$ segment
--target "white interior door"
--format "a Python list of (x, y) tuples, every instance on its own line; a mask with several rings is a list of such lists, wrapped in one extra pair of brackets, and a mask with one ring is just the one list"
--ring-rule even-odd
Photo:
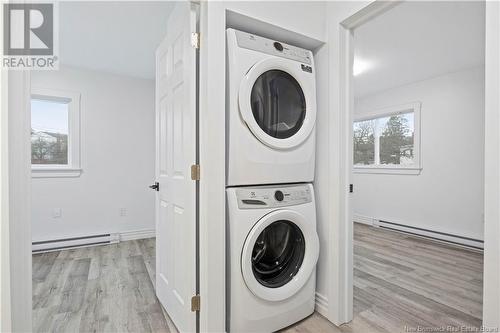
[(156, 124), (157, 128), (156, 145), (156, 178), (159, 186), (156, 201), (156, 295), (177, 327), (182, 332), (196, 332), (196, 313), (191, 310), (191, 299), (197, 292), (197, 206), (197, 182), (191, 179), (191, 166), (197, 163), (197, 50), (192, 44), (192, 33), (197, 31), (198, 6), (189, 2), (177, 2), (166, 27), (166, 36), (158, 48), (156, 54)]

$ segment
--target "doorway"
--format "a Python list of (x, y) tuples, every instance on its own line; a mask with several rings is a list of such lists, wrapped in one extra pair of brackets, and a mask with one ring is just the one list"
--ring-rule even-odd
[[(154, 54), (167, 33), (184, 26), (171, 26), (172, 19), (182, 20), (173, 2), (60, 2), (60, 66), (58, 71), (30, 72), (31, 94), (31, 162), (32, 298), (33, 331), (154, 331), (175, 332), (176, 328), (165, 311), (164, 292), (158, 288), (158, 271), (166, 270), (164, 256), (157, 256), (155, 209), (156, 192), (147, 187), (155, 180), (156, 111), (157, 67)], [(196, 330), (196, 312), (191, 312), (190, 302), (186, 302), (187, 313), (191, 316), (192, 331)], [(191, 31), (187, 31), (179, 43), (191, 47)], [(183, 62), (183, 52), (176, 49), (176, 61)], [(113, 25), (109, 26), (109, 17), (113, 17)], [(183, 10), (188, 3), (182, 3)]]
[(482, 323), (484, 187), (484, 112), (485, 4), (480, 2), (404, 2), (353, 28), (353, 57), (352, 156), (352, 182), (355, 190), (351, 197), (354, 242), (353, 247), (354, 314), (353, 325), (370, 322), (386, 330), (407, 328), (459, 326), (480, 327)]

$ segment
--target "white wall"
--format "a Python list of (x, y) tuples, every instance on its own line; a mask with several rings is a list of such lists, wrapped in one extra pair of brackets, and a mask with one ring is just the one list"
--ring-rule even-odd
[[(32, 241), (65, 238), (75, 236), (143, 230), (154, 230), (154, 192), (147, 187), (154, 181), (155, 137), (154, 112), (154, 81), (134, 78), (72, 68), (63, 68), (58, 71), (40, 71), (32, 73), (32, 88), (48, 88), (73, 91), (81, 93), (81, 163), (83, 171), (79, 178), (32, 178)], [(62, 208), (62, 218), (52, 218), (53, 208)], [(120, 208), (126, 208), (128, 214), (122, 218), (119, 213)]]
[(420, 175), (354, 174), (353, 179), (355, 187), (353, 198), (354, 213), (372, 218), (483, 240), (484, 140), (484, 67), (482, 66), (440, 76), (355, 99), (355, 115), (362, 115), (381, 108), (417, 101), (421, 102), (421, 143), (423, 167)]

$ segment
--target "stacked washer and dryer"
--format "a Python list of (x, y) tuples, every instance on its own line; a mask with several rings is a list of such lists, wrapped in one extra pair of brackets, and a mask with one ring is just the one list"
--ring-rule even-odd
[(316, 213), (313, 187), (315, 156), (315, 129), (316, 107), (315, 70), (311, 51), (240, 31), (227, 29), (228, 56), (227, 61), (227, 150), (226, 176), (227, 211), (227, 330), (232, 333), (249, 332), (272, 332), (288, 326), (314, 313), (315, 295), (316, 265), (319, 253), (319, 242), (316, 230)]

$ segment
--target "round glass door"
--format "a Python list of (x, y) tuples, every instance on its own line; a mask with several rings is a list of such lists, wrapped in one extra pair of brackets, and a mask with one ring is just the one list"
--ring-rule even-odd
[(290, 210), (280, 209), (271, 212), (261, 218), (251, 229), (245, 240), (241, 255), (241, 272), (246, 285), (253, 294), (260, 298), (270, 301), (281, 301), (294, 295), (305, 285), (314, 271), (319, 254), (319, 242), (314, 223), (307, 219), (299, 212)]
[(256, 280), (265, 287), (272, 288), (278, 288), (288, 283), (298, 272), (303, 262), (305, 250), (305, 243), (304, 236), (298, 226), (291, 222), (286, 220), (280, 220), (272, 223), (263, 230), (258, 237), (253, 248), (252, 255), (252, 270)]
[(303, 91), (296, 79), (286, 72), (281, 70), (268, 70), (260, 75), (256, 80), (252, 88), (250, 97), (252, 113), (259, 127), (267, 134), (278, 139), (285, 139), (291, 137), (299, 131), (304, 121), (306, 113), (306, 103)]
[(241, 80), (238, 95), (238, 104), (241, 117), (255, 137), (264, 144), (274, 149), (290, 149), (298, 146), (308, 139), (314, 128), (316, 116), (315, 82), (313, 74), (304, 72), (297, 61), (271, 57), (262, 60), (253, 65)]

